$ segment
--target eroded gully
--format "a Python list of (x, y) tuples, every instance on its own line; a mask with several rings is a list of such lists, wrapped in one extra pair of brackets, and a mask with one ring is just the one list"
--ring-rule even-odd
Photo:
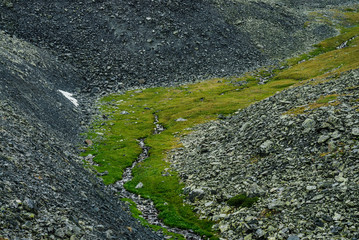
[[(158, 212), (153, 203), (150, 199), (145, 199), (136, 194), (132, 193), (128, 191), (124, 188), (124, 184), (132, 180), (133, 178), (132, 173), (132, 169), (139, 163), (145, 160), (149, 157), (149, 147), (145, 143), (145, 139), (139, 139), (139, 144), (142, 149), (142, 152), (137, 159), (132, 165), (131, 167), (126, 168), (123, 174), (122, 180), (115, 182), (114, 186), (119, 193), (121, 198), (128, 198), (135, 202), (137, 206), (138, 210), (142, 211), (142, 217), (151, 224), (160, 226), (166, 229), (171, 232), (181, 234), (187, 239), (199, 240), (203, 239), (197, 235), (191, 230), (185, 230), (166, 226), (158, 217)], [(154, 114), (154, 124), (155, 126), (153, 134), (161, 134), (161, 132), (165, 130), (163, 126), (159, 124), (158, 116)]]

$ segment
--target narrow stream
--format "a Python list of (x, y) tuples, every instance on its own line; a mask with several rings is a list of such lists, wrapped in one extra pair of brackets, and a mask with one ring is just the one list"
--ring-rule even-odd
[[(135, 162), (133, 162), (132, 166), (127, 168), (126, 169), (123, 174), (122, 180), (115, 182), (114, 187), (120, 192), (119, 194), (121, 198), (128, 198), (135, 202), (138, 208), (142, 213), (142, 217), (147, 220), (151, 224), (160, 226), (167, 229), (168, 231), (176, 233), (181, 234), (187, 239), (194, 240), (201, 240), (202, 238), (194, 233), (192, 230), (184, 230), (182, 229), (169, 227), (163, 224), (163, 223), (158, 217), (158, 212), (154, 205), (152, 201), (148, 199), (145, 199), (135, 194), (128, 191), (124, 188), (124, 184), (132, 180), (133, 178), (132, 173), (132, 169), (139, 163), (143, 161), (149, 157), (149, 147), (144, 143), (145, 139), (139, 139), (139, 144), (142, 149), (142, 152), (139, 156)], [(154, 114), (155, 121), (154, 122), (155, 127), (154, 130), (154, 134), (159, 134), (165, 130), (163, 126), (159, 124), (158, 116)]]

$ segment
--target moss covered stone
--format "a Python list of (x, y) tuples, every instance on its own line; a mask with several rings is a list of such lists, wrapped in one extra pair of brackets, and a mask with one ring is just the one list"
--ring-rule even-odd
[(228, 205), (235, 207), (251, 207), (254, 203), (258, 201), (260, 199), (257, 197), (249, 197), (245, 194), (240, 194), (231, 198), (227, 201)]

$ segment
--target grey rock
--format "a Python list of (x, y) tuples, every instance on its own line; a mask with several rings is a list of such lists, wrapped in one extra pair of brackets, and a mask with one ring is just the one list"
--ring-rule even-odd
[(280, 208), (284, 206), (284, 202), (283, 202), (279, 200), (275, 199), (271, 201), (268, 205), (268, 209), (272, 210)]
[(188, 120), (183, 118), (179, 118), (175, 120), (177, 121), (175, 122), (184, 122)]
[(109, 172), (107, 171), (102, 172), (98, 173), (98, 176), (105, 176), (109, 174)]
[(320, 136), (317, 142), (320, 144), (325, 142), (331, 137), (327, 135), (323, 135), (321, 136)]
[(263, 152), (269, 152), (273, 146), (273, 142), (271, 140), (267, 140), (260, 145), (260, 150)]
[(195, 189), (190, 192), (188, 197), (191, 202), (195, 202), (195, 201), (203, 199), (204, 195), (205, 197), (205, 192), (201, 189)]
[(304, 130), (305, 133), (310, 131), (314, 129), (316, 124), (316, 122), (312, 119), (309, 118), (307, 119), (302, 123), (302, 128), (303, 126)]
[(295, 235), (291, 235), (286, 239), (289, 240), (299, 240), (301, 239), (297, 236)]
[(25, 209), (31, 212), (37, 212), (37, 205), (36, 201), (28, 198), (27, 198), (23, 201), (23, 205)]
[(359, 128), (353, 128), (351, 133), (355, 136), (359, 136)]
[(140, 182), (136, 185), (135, 189), (136, 187), (136, 189), (143, 188), (143, 186), (144, 186), (142, 182)]
[(55, 235), (56, 236), (60, 238), (64, 238), (65, 236), (65, 232), (63, 228), (58, 228), (57, 230), (56, 228)]

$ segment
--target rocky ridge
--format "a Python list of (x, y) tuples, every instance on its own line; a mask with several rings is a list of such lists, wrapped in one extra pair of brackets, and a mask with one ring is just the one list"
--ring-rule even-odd
[[(359, 206), (358, 204), (359, 176), (357, 170), (359, 166), (359, 114), (358, 110), (359, 82), (359, 70), (344, 73), (338, 78), (328, 79), (321, 83), (309, 82), (303, 86), (293, 87), (253, 105), (228, 118), (204, 124), (196, 128), (194, 132), (182, 140), (184, 147), (171, 155), (172, 166), (180, 175), (186, 186), (184, 190), (188, 197), (187, 202), (194, 205), (197, 212), (203, 216), (218, 222), (216, 226), (224, 239), (359, 239)], [(234, 208), (227, 205), (226, 201), (232, 197), (242, 193), (259, 197), (259, 201), (251, 208)], [(319, 98), (334, 96), (333, 100), (321, 105), (311, 105)]]

